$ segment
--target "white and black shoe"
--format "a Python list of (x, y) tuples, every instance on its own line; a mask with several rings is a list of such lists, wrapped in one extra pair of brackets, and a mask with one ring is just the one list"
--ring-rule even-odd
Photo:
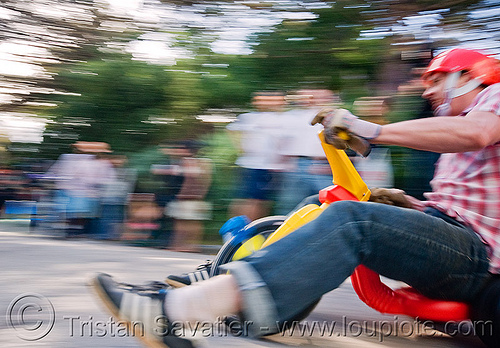
[(143, 285), (134, 285), (115, 282), (110, 275), (102, 273), (96, 276), (93, 280), (92, 285), (99, 297), (111, 312), (118, 320), (126, 322), (130, 329), (137, 331), (142, 330), (134, 336), (141, 338), (148, 347), (161, 348), (191, 348), (195, 347), (195, 341), (186, 337), (177, 336), (164, 310), (164, 302), (170, 288), (167, 284), (159, 282), (154, 282)]
[(178, 275), (169, 275), (165, 281), (169, 285), (175, 288), (183, 287), (186, 286), (209, 279), (210, 277), (210, 272), (212, 265), (212, 261), (207, 261), (205, 264), (199, 265), (195, 271)]

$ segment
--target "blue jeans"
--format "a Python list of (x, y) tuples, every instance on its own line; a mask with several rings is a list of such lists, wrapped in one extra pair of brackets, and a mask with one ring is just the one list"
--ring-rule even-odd
[(112, 239), (117, 239), (120, 237), (119, 232), (119, 226), (124, 222), (126, 205), (116, 204), (110, 204), (106, 203), (101, 205), (101, 214), (97, 222), (98, 227), (95, 236), (96, 239), (101, 239), (105, 240)]
[(277, 184), (280, 180), (280, 173), (278, 172), (266, 169), (255, 169), (240, 167), (239, 172), (240, 178), (238, 183), (237, 192), (238, 198), (246, 199), (269, 200), (273, 200), (277, 188)]
[(326, 293), (338, 287), (354, 270), (358, 265), (362, 264), (384, 276), (407, 283), (428, 297), (464, 301), (470, 301), (480, 290), (489, 279), (487, 249), (475, 232), (432, 208), (426, 213), (377, 203), (342, 201), (331, 205), (316, 219), (275, 243), (240, 261), (233, 262), (226, 265), (238, 282), (242, 294), (244, 309), (243, 314), (246, 320), (253, 322), (250, 335), (269, 334), (269, 327), (276, 327), (276, 323), (291, 319)]

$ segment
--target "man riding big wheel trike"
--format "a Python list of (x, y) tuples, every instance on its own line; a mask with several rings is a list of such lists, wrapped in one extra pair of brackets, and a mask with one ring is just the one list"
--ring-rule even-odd
[[(346, 110), (324, 110), (314, 119), (324, 124), (323, 141), (340, 149), (350, 147), (362, 152), (363, 143), (396, 145), (441, 153), (432, 183), (433, 192), (426, 194), (427, 201), (421, 202), (407, 197), (399, 191), (383, 190), (371, 194), (371, 200), (382, 199), (394, 205), (370, 202), (370, 191), (358, 178), (341, 151), (325, 145), (334, 175), (334, 187), (320, 193), (321, 206), (307, 205), (277, 224), (264, 238), (264, 244), (242, 258), (235, 257), (242, 247), (234, 251), (229, 263), (216, 266), (224, 272), (196, 285), (175, 289), (157, 284), (138, 286), (116, 282), (107, 274), (98, 274), (92, 282), (100, 297), (121, 320), (144, 323), (147, 333), (142, 337), (148, 345), (155, 347), (194, 347), (193, 337), (175, 329), (173, 323), (213, 322), (222, 317), (236, 315), (249, 324), (246, 334), (257, 337), (279, 331), (281, 323), (303, 317), (324, 294), (336, 288), (352, 274), (353, 286), (362, 299), (374, 308), (386, 313), (403, 313), (426, 319), (442, 321), (471, 319), (473, 323), (492, 323), (491, 330), (480, 337), (491, 347), (500, 347), (500, 238), (500, 66), (497, 60), (474, 50), (454, 49), (443, 52), (434, 58), (423, 75), (426, 88), (423, 95), (433, 106), (436, 117), (406, 121), (382, 126), (361, 120)], [(393, 291), (381, 284), (377, 274), (407, 283), (412, 288)], [(347, 166), (339, 170), (333, 166), (338, 164)]]

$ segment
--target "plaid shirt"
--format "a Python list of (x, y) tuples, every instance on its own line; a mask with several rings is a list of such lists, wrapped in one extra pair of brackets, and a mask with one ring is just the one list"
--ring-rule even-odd
[[(468, 225), (478, 234), (489, 247), (490, 269), (491, 273), (500, 273), (500, 142), (486, 147), (481, 150), (462, 153), (450, 153), (442, 154), (437, 164), (435, 175), (431, 183), (433, 192), (424, 194), (428, 201), (423, 202), (425, 206), (431, 206)], [(471, 111), (488, 111), (500, 116), (500, 84), (495, 84), (487, 88), (480, 93), (463, 115)]]

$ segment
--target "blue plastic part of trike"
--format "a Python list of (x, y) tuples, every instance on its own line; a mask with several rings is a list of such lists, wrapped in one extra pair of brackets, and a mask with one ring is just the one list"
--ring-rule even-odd
[[(225, 242), (229, 240), (233, 240), (233, 242), (239, 242), (243, 238), (251, 232), (246, 231), (245, 228), (251, 221), (248, 217), (244, 215), (240, 215), (230, 219), (220, 228), (219, 233)], [(234, 237), (239, 237), (235, 239)]]

